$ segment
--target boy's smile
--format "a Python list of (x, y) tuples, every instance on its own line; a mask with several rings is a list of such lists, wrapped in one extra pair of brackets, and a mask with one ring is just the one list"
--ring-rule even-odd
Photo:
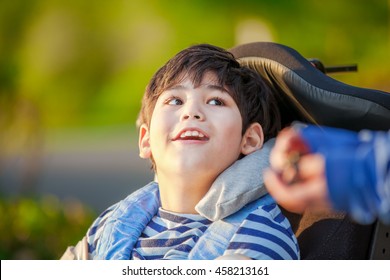
[(191, 142), (198, 143), (195, 141), (202, 141), (200, 142), (207, 141), (209, 139), (206, 133), (197, 128), (186, 128), (188, 129), (184, 129), (171, 141), (185, 141), (188, 143), (193, 143)]

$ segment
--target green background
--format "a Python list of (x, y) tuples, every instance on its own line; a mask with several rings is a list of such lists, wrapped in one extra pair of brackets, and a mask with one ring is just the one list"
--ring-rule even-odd
[[(88, 178), (121, 169), (122, 175), (134, 170), (140, 177), (132, 183), (138, 187), (153, 177), (146, 163), (138, 162), (135, 123), (144, 89), (153, 73), (178, 51), (197, 43), (210, 43), (226, 48), (254, 41), (272, 41), (290, 46), (308, 58), (318, 58), (327, 66), (358, 63), (359, 72), (333, 75), (335, 79), (357, 86), (390, 91), (390, 0), (329, 0), (325, 1), (307, 0), (296, 1), (282, 0), (194, 0), (190, 1), (146, 0), (142, 1), (128, 0), (1, 0), (0, 5), (0, 233), (0, 258), (58, 258), (66, 246), (81, 238), (95, 214), (130, 191), (124, 187), (118, 196), (85, 186), (84, 191), (88, 194), (77, 194), (84, 179), (66, 182), (56, 175), (50, 180), (46, 180), (51, 158), (67, 163), (58, 166), (64, 176), (71, 179), (74, 174), (68, 171), (75, 167)], [(115, 182), (121, 175), (112, 172), (109, 188), (127, 184)], [(74, 206), (82, 219), (78, 220), (68, 213)], [(93, 164), (85, 160), (100, 154), (99, 160)], [(123, 166), (119, 160), (121, 155), (129, 159)], [(97, 168), (82, 171), (90, 165)], [(93, 204), (97, 199), (106, 204)], [(80, 157), (85, 161), (79, 167)], [(127, 177), (122, 182), (130, 181)]]

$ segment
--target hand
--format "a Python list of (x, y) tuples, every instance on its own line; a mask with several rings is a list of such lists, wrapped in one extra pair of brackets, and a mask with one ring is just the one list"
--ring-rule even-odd
[[(287, 128), (280, 132), (270, 156), (271, 169), (266, 171), (264, 175), (265, 184), (269, 192), (280, 205), (290, 212), (299, 213), (304, 212), (307, 207), (312, 207), (316, 208), (329, 207), (328, 195), (325, 174), (325, 162), (323, 158), (320, 154), (309, 154), (309, 148), (299, 134), (292, 128)], [(300, 155), (292, 165), (290, 161), (291, 154)]]
[(272, 150), (270, 156), (270, 162), (272, 169), (281, 173), (286, 172), (286, 168), (291, 167), (289, 160), (291, 159), (291, 155), (295, 154), (302, 155), (308, 153), (310, 150), (307, 145), (296, 130), (291, 127), (289, 127), (282, 130), (278, 135), (276, 139), (275, 145)]

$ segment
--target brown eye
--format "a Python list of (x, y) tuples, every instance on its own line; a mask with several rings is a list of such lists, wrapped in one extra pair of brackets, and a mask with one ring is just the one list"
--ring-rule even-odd
[(170, 98), (164, 103), (170, 105), (176, 105), (174, 106), (181, 105), (183, 104), (182, 100), (176, 97), (172, 97)]
[(207, 103), (211, 105), (218, 106), (223, 106), (224, 104), (224, 103), (221, 99), (217, 98), (214, 98), (210, 99)]

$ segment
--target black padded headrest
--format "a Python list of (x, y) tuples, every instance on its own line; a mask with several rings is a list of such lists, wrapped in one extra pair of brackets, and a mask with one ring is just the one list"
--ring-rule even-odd
[[(278, 100), (278, 104), (281, 111), (283, 126), (287, 126), (293, 121), (298, 120), (311, 123), (348, 129), (357, 131), (362, 129), (383, 130), (390, 130), (390, 94), (382, 91), (357, 87), (345, 84), (331, 78), (316, 68), (305, 58), (289, 47), (274, 43), (266, 42), (256, 42), (235, 47), (230, 50), (240, 63), (257, 71), (271, 86)], [(300, 246), (302, 259), (365, 259), (369, 257), (370, 243), (374, 225), (359, 225), (350, 220), (344, 213), (329, 212), (314, 213), (308, 210), (301, 216), (282, 210), (290, 221)]]
[(282, 114), (283, 126), (289, 125), (292, 121), (297, 120), (323, 125), (349, 129), (358, 131), (362, 129), (385, 130), (390, 130), (390, 94), (382, 91), (357, 87), (345, 84), (329, 77), (316, 68), (305, 58), (292, 48), (272, 42), (256, 42), (238, 46), (229, 50), (241, 63), (259, 72), (270, 84), (276, 93)]

